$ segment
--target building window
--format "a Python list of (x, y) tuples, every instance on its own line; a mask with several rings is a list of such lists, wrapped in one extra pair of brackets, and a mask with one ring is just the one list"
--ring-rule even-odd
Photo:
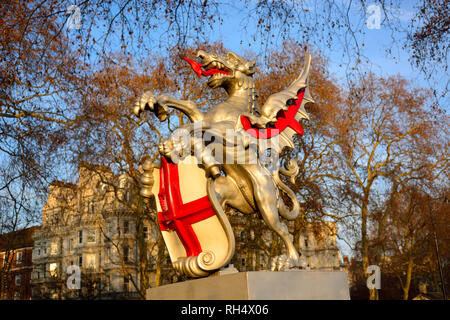
[(110, 221), (108, 224), (108, 234), (109, 236), (113, 236), (116, 232), (115, 224), (114, 221)]
[(241, 261), (241, 265), (244, 266), (245, 266), (246, 262), (245, 258), (242, 258)]
[(111, 247), (108, 245), (106, 248), (106, 260), (107, 262), (111, 262)]
[(129, 221), (124, 221), (123, 224), (123, 230), (124, 234), (128, 234), (129, 230)]
[(91, 199), (87, 201), (87, 212), (90, 213), (94, 213), (96, 208), (95, 205), (95, 201)]
[(84, 231), (80, 230), (78, 235), (79, 237), (79, 243), (82, 244), (83, 242), (83, 232)]
[(129, 262), (129, 248), (127, 245), (123, 247), (123, 258), (124, 262)]
[(83, 261), (82, 256), (79, 256), (78, 259), (78, 263), (79, 267), (82, 267), (83, 265)]
[(125, 292), (129, 292), (129, 278), (126, 276), (124, 276), (123, 283), (123, 291)]
[(86, 262), (87, 268), (94, 269), (95, 269), (95, 261), (96, 259), (95, 254), (86, 254)]
[(56, 255), (58, 252), (58, 244), (56, 242), (52, 242), (51, 245), (51, 249), (50, 254), (52, 255)]
[(259, 263), (260, 267), (263, 267), (265, 262), (264, 260), (264, 256), (262, 255), (260, 255), (259, 258)]
[(87, 233), (87, 242), (91, 243), (95, 243), (96, 241), (96, 231), (94, 230), (88, 230)]
[(36, 274), (36, 278), (39, 279), (40, 279), (40, 271), (37, 271)]
[(17, 275), (15, 275), (15, 286), (21, 286), (22, 280), (21, 282), (22, 278), (20, 274)]
[(23, 255), (22, 251), (20, 251), (16, 253), (16, 264), (21, 264), (23, 259)]
[(73, 251), (73, 239), (69, 239), (69, 250), (70, 252)]
[(308, 246), (308, 238), (305, 238), (304, 241), (304, 245), (306, 249)]
[(106, 276), (106, 291), (111, 291), (112, 288), (111, 283), (111, 276), (112, 275), (108, 274)]
[(49, 267), (49, 271), (50, 275), (52, 278), (56, 278), (57, 276), (57, 263), (50, 263)]
[(148, 228), (149, 227), (145, 226), (143, 228), (143, 237), (144, 239), (148, 239)]

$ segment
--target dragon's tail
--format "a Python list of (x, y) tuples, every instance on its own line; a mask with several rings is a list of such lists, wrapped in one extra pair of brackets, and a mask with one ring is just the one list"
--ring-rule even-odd
[(287, 169), (281, 168), (275, 172), (274, 171), (273, 177), (279, 189), (285, 193), (289, 197), (292, 202), (292, 209), (289, 209), (281, 197), (279, 199), (278, 204), (278, 208), (281, 216), (288, 220), (294, 220), (302, 213), (302, 209), (300, 206), (295, 194), (281, 179), (279, 175), (281, 173), (284, 175), (291, 177), (290, 178), (293, 182), (299, 171), (298, 165), (294, 159), (291, 159), (285, 168)]

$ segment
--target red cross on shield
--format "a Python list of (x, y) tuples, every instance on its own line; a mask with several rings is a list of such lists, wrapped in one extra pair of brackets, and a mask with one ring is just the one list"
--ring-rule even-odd
[(211, 202), (207, 190), (207, 179), (204, 170), (197, 165), (194, 157), (187, 157), (176, 165), (163, 156), (160, 169), (153, 170), (154, 183), (152, 191), (156, 201), (159, 225), (172, 262), (176, 266), (181, 261), (189, 257), (196, 257), (207, 251), (218, 262), (229, 254), (230, 250), (234, 251), (234, 238), (233, 242), (233, 248), (230, 248), (229, 236), (217, 214), (217, 210), (222, 210)]

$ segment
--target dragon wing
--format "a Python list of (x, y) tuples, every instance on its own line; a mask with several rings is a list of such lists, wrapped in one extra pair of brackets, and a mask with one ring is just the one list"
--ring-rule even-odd
[(270, 95), (265, 103), (260, 109), (260, 116), (250, 115), (241, 115), (241, 121), (242, 127), (253, 136), (259, 139), (271, 139), (275, 137), (279, 138), (278, 143), (271, 143), (275, 148), (277, 152), (281, 152), (284, 147), (294, 148), (294, 146), (292, 138), (294, 134), (303, 134), (303, 129), (298, 121), (303, 118), (310, 119), (304, 107), (307, 102), (314, 102), (310, 94), (308, 84), (308, 80), (311, 58), (310, 54), (306, 51), (304, 65), (302, 71), (298, 77), (293, 81), (289, 87), (277, 93)]
[(310, 119), (309, 118), (303, 106), (308, 102), (314, 102), (309, 94), (308, 85), (308, 78), (311, 59), (311, 55), (306, 52), (304, 64), (301, 74), (293, 81), (289, 87), (277, 93), (270, 95), (267, 100), (261, 108), (261, 116), (266, 117), (269, 122), (274, 122), (277, 120), (276, 117), (279, 111), (288, 109), (288, 104), (287, 104), (290, 99), (297, 99), (298, 97), (299, 90), (305, 88), (305, 92), (302, 103), (295, 117), (299, 120), (302, 118)]

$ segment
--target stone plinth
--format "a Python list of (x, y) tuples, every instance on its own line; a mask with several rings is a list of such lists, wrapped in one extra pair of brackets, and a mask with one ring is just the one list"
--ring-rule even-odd
[(347, 273), (342, 271), (335, 271), (331, 272), (321, 271), (309, 271), (301, 270), (299, 271), (273, 272), (269, 271), (243, 272), (222, 275), (182, 282), (149, 289), (147, 292), (147, 299), (152, 300), (349, 300), (350, 298), (347, 277)]

